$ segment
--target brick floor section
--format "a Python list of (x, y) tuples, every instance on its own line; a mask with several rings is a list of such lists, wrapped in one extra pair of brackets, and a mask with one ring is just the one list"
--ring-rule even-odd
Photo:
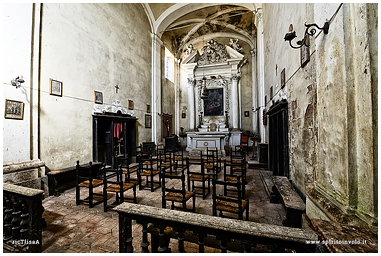
[[(103, 212), (103, 204), (100, 204), (91, 209), (86, 205), (75, 205), (75, 187), (64, 192), (58, 197), (51, 196), (43, 200), (43, 205), (45, 209), (43, 216), (47, 223), (47, 227), (43, 229), (42, 235), (43, 235), (42, 245), (44, 253), (102, 253), (119, 252), (118, 229), (118, 213), (113, 211)], [(246, 195), (250, 202), (249, 221), (278, 225), (282, 225), (282, 220), (286, 218), (285, 213), (281, 204), (271, 204), (260, 177), (259, 170), (247, 169), (247, 178)], [(161, 208), (161, 199), (162, 193), (160, 188), (153, 192), (147, 189), (141, 190), (137, 189), (137, 203)], [(209, 194), (204, 201), (200, 195), (196, 195), (196, 213), (210, 215), (212, 215), (212, 194)], [(134, 223), (133, 228), (133, 233), (134, 237), (133, 242), (134, 252), (141, 252), (140, 244), (142, 241), (141, 225)], [(194, 252), (198, 252), (198, 245), (186, 242), (185, 249), (189, 253)], [(177, 240), (171, 240), (170, 247), (173, 252), (177, 252)], [(220, 253), (219, 249), (205, 247), (205, 252), (210, 253)], [(82, 187), (81, 196), (86, 196), (86, 190)], [(110, 198), (108, 202), (114, 202), (116, 198)], [(171, 204), (167, 202), (167, 209)], [(100, 192), (103, 188), (97, 188)], [(223, 175), (222, 171), (219, 175)]]

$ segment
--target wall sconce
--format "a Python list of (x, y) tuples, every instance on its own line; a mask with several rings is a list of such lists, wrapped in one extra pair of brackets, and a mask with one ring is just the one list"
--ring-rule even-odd
[(18, 77), (12, 80), (11, 81), (12, 86), (16, 86), (14, 87), (18, 88), (22, 85), (20, 84), (26, 82), (23, 80), (23, 76), (18, 76)]
[(308, 47), (310, 46), (308, 45), (307, 44), (307, 36), (312, 36), (316, 33), (316, 29), (312, 27), (315, 27), (320, 30), (324, 30), (324, 34), (328, 34), (329, 26), (329, 22), (325, 22), (323, 27), (321, 29), (318, 25), (314, 24), (305, 24), (306, 28), (305, 32), (304, 37), (303, 39), (296, 42), (298, 46), (294, 47), (291, 43), (292, 40), (297, 37), (295, 31), (293, 31), (293, 25), (291, 24), (289, 28), (289, 32), (285, 34), (285, 38), (284, 36), (285, 41), (289, 41), (290, 46), (295, 49), (297, 49), (303, 46), (304, 45)]

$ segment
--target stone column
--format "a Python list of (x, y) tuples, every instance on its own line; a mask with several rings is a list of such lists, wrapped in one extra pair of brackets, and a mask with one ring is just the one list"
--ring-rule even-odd
[(193, 78), (188, 78), (188, 126), (190, 131), (194, 131), (195, 127), (195, 95), (194, 91), (195, 79)]
[(238, 109), (239, 109), (238, 103), (239, 105), (238, 98), (238, 84), (239, 76), (235, 75), (232, 77), (231, 96), (231, 101), (232, 103), (230, 116), (232, 123), (232, 128), (234, 129), (238, 129), (239, 127), (239, 113)]
[(152, 93), (152, 141), (156, 143), (161, 141), (161, 83), (161, 48), (163, 43), (160, 39), (156, 34), (152, 34)]
[(256, 23), (257, 27), (257, 46), (258, 64), (257, 62), (258, 68), (258, 96), (257, 94), (258, 99), (258, 103), (259, 119), (260, 124), (259, 127), (259, 132), (261, 140), (262, 143), (266, 143), (266, 139), (265, 128), (262, 122), (263, 118), (263, 109), (265, 108), (264, 95), (264, 56), (263, 33), (263, 29), (262, 10), (260, 7), (257, 11), (256, 15), (257, 21)]
[(257, 93), (258, 89), (257, 76), (257, 69), (256, 52), (256, 48), (255, 48), (251, 50), (250, 53), (252, 57), (252, 111), (252, 118), (253, 130), (254, 134), (257, 133), (258, 133), (258, 123), (257, 116), (258, 98)]

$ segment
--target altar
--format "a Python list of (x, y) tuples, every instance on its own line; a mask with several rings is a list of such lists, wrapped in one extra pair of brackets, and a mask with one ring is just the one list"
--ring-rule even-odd
[(246, 62), (245, 58), (234, 45), (223, 45), (212, 39), (202, 48), (203, 52), (199, 54), (198, 50), (192, 50), (182, 64), (188, 76), (188, 115), (187, 150), (191, 156), (200, 155), (200, 151), (206, 151), (207, 148), (213, 148), (218, 150), (220, 156), (226, 156), (226, 150), (234, 149), (235, 146), (240, 144), (240, 138), (241, 134), (239, 118), (241, 114), (239, 105), (241, 101), (239, 96), (240, 86), (240, 69)]
[(219, 153), (219, 156), (226, 157), (226, 152), (225, 150), (226, 146), (233, 145), (238, 145), (240, 140), (240, 136), (241, 132), (232, 132), (229, 131), (225, 132), (187, 132), (187, 146), (186, 150), (188, 151), (190, 156), (199, 156), (201, 152), (206, 153), (206, 148), (213, 149), (217, 149)]

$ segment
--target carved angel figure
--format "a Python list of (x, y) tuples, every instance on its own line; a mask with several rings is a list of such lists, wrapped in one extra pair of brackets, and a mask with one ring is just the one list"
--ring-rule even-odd
[(229, 46), (233, 48), (235, 50), (239, 52), (242, 50), (242, 47), (239, 45), (237, 37), (236, 39), (232, 38), (229, 41)]
[(188, 46), (186, 50), (186, 52), (188, 55), (192, 53), (193, 49), (193, 44), (192, 44), (188, 45)]

